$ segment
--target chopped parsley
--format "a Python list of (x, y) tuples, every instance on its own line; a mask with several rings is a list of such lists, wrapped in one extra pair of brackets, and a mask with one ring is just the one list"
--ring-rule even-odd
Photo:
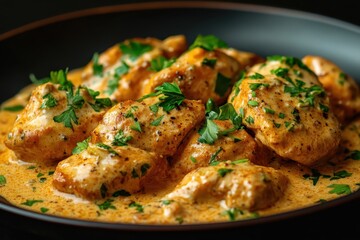
[(113, 146), (125, 146), (129, 145), (126, 143), (132, 139), (132, 136), (125, 136), (123, 131), (121, 129), (115, 134), (114, 139), (112, 143)]
[(34, 204), (43, 202), (43, 200), (27, 200), (24, 202), (20, 204), (28, 206), (33, 206)]
[(269, 56), (267, 57), (267, 61), (278, 61), (287, 65), (292, 68), (295, 64), (296, 65), (300, 68), (307, 71), (312, 74), (315, 75), (312, 70), (305, 65), (300, 59), (293, 57), (289, 56), (273, 55), (274, 56)]
[(213, 35), (206, 35), (204, 36), (200, 34), (200, 36), (199, 34), (191, 45), (190, 44), (189, 50), (199, 47), (209, 51), (212, 51), (217, 48), (228, 48), (228, 47), (227, 43)]
[(133, 130), (141, 133), (142, 131), (140, 123), (138, 121), (134, 120), (134, 124), (129, 127)]
[(351, 173), (350, 173), (345, 170), (340, 170), (342, 171), (335, 172), (331, 178), (329, 179), (331, 180), (335, 180), (343, 178), (349, 177), (353, 174)]
[(4, 186), (6, 183), (7, 182), (5, 176), (4, 175), (0, 175), (0, 186)]
[(279, 113), (278, 116), (279, 118), (284, 119), (286, 115), (283, 113)]
[(174, 201), (172, 200), (163, 200), (160, 202), (164, 205), (169, 205)]
[(106, 150), (110, 153), (114, 155), (118, 155), (118, 154), (114, 149), (107, 145), (103, 143), (97, 143), (96, 146), (98, 146), (98, 147)]
[(93, 64), (92, 68), (93, 70), (93, 74), (96, 76), (102, 76), (103, 74), (103, 70), (104, 68), (102, 64), (99, 64), (98, 59), (99, 61), (99, 55), (96, 51), (96, 53), (94, 53), (92, 60)]
[(252, 116), (248, 116), (245, 120), (248, 124), (254, 124), (254, 118)]
[(347, 79), (347, 75), (345, 73), (341, 72), (340, 71), (338, 79), (338, 82), (342, 87)]
[(160, 56), (150, 61), (151, 66), (149, 68), (150, 71), (153, 71), (158, 72), (162, 70), (171, 66), (176, 60), (177, 59), (168, 59), (163, 56)]
[(134, 202), (133, 202), (129, 204), (129, 207), (135, 208), (137, 211), (137, 212), (141, 213), (144, 212), (144, 208), (141, 204)]
[(41, 207), (40, 210), (42, 213), (45, 213), (49, 211), (49, 209), (44, 207)]
[(197, 163), (197, 161), (195, 157), (191, 156), (190, 155), (190, 159), (193, 163)]
[(230, 221), (235, 221), (237, 219), (238, 215), (243, 215), (244, 213), (243, 211), (237, 208), (231, 208), (227, 210), (226, 210), (221, 214), (223, 215), (227, 215)]
[(124, 75), (127, 74), (130, 68), (126, 63), (125, 61), (122, 61), (122, 64), (118, 67), (115, 70), (113, 78), (108, 81), (107, 88), (105, 91), (105, 93), (109, 95), (113, 94), (118, 87), (120, 78)]
[(134, 61), (143, 54), (152, 50), (153, 48), (152, 46), (147, 44), (143, 44), (139, 42), (133, 41), (129, 41), (125, 43), (120, 43), (120, 45), (119, 46), (124, 56), (128, 56), (131, 61)]
[(263, 109), (265, 113), (272, 114), (272, 115), (276, 113), (275, 112), (273, 109), (264, 107)]
[(209, 165), (211, 166), (215, 166), (219, 164), (220, 163), (216, 160), (218, 155), (219, 155), (219, 153), (223, 150), (220, 146), (217, 151), (210, 156)]
[(227, 77), (226, 77), (220, 73), (219, 74), (218, 72), (216, 81), (215, 92), (221, 97), (223, 97), (227, 91), (231, 84), (231, 79)]
[(16, 112), (23, 110), (25, 107), (22, 105), (14, 105), (12, 106), (6, 106), (1, 108), (1, 110), (5, 111)]
[(263, 86), (263, 87), (267, 87), (271, 86), (269, 84), (259, 83), (251, 83), (250, 82), (249, 87), (252, 91), (254, 91), (258, 89)]
[(217, 60), (216, 58), (214, 59), (212, 59), (204, 58), (201, 64), (207, 66), (211, 68), (214, 68), (216, 64)]
[(51, 93), (49, 93), (43, 96), (44, 101), (40, 107), (42, 109), (51, 108), (57, 106), (57, 101)]
[(249, 79), (255, 79), (253, 80), (260, 79), (264, 79), (265, 77), (261, 74), (257, 73), (253, 73), (255, 74), (248, 76)]
[(252, 107), (257, 107), (259, 104), (257, 101), (251, 100), (249, 102), (248, 100), (248, 105)]
[(328, 175), (324, 175), (320, 173), (317, 169), (311, 169), (311, 175), (309, 174), (305, 174), (302, 176), (306, 179), (312, 180), (314, 186), (316, 185), (320, 178), (321, 177), (328, 178), (332, 177)]
[(150, 123), (150, 125), (154, 126), (158, 126), (162, 121), (164, 117), (164, 115), (163, 115), (159, 117)]
[(223, 177), (227, 174), (233, 171), (233, 169), (224, 168), (220, 168), (219, 170), (218, 168), (218, 172), (221, 177)]
[(111, 203), (115, 200), (111, 199), (108, 199), (106, 200), (102, 203), (101, 204), (97, 204), (97, 205), (101, 211), (102, 210), (115, 209), (117, 208)]
[(329, 193), (333, 193), (339, 195), (346, 194), (350, 194), (351, 192), (350, 186), (346, 184), (332, 184), (328, 186), (328, 188), (332, 188), (333, 189), (329, 191)]
[(113, 193), (112, 195), (113, 197), (126, 196), (131, 196), (131, 195), (128, 191), (121, 189), (123, 190), (119, 190)]
[(157, 106), (163, 107), (164, 111), (168, 112), (177, 107), (180, 106), (185, 99), (185, 97), (182, 93), (179, 87), (176, 83), (170, 83), (166, 82), (162, 84), (162, 85), (155, 88), (155, 92), (145, 95), (137, 101), (141, 101), (149, 97), (157, 96), (162, 94), (165, 95), (159, 98), (160, 102)]
[(76, 147), (72, 150), (72, 154), (78, 154), (87, 149), (88, 148), (88, 144), (90, 140), (90, 137), (86, 138), (86, 139), (82, 141), (77, 143)]
[(142, 165), (141, 166), (140, 168), (141, 172), (141, 176), (147, 175), (146, 174), (147, 172), (150, 167), (151, 167), (150, 164), (146, 163)]
[(203, 126), (199, 131), (200, 136), (198, 140), (200, 143), (204, 143), (212, 145), (218, 138), (218, 134), (219, 130), (217, 125), (213, 120), (207, 119), (206, 118), (206, 122)]
[(105, 198), (107, 194), (107, 190), (108, 190), (105, 184), (103, 183), (100, 188), (100, 193), (102, 198)]
[(360, 151), (358, 150), (353, 150), (355, 151), (351, 151), (350, 154), (345, 158), (348, 159), (350, 159), (348, 158), (355, 160), (360, 160)]

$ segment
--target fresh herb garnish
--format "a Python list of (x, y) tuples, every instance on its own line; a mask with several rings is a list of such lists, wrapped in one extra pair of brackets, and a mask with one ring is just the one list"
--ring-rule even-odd
[(41, 207), (40, 210), (42, 213), (45, 213), (49, 211), (49, 209), (44, 207)]
[(345, 170), (340, 170), (342, 171), (335, 172), (331, 178), (329, 179), (331, 180), (335, 180), (343, 178), (349, 177), (353, 174), (351, 173), (350, 173)]
[(249, 79), (255, 79), (253, 80), (260, 79), (264, 79), (265, 77), (261, 74), (257, 73), (253, 73), (255, 74), (248, 76)]
[(134, 120), (134, 124), (129, 127), (133, 130), (141, 133), (142, 131), (140, 123), (138, 121)]
[(27, 201), (20, 204), (28, 206), (33, 206), (34, 204), (43, 202), (43, 200), (25, 200)]
[(117, 208), (111, 203), (115, 200), (111, 199), (108, 199), (106, 200), (102, 203), (101, 204), (97, 204), (97, 206), (98, 206), (100, 210), (115, 209)]
[(135, 61), (138, 57), (147, 52), (152, 50), (154, 48), (150, 45), (146, 44), (144, 44), (134, 41), (129, 41), (125, 43), (121, 43), (119, 46), (124, 56), (128, 56), (131, 61)]
[(146, 174), (147, 172), (150, 167), (151, 167), (150, 164), (146, 163), (142, 165), (141, 166), (140, 168), (141, 172), (141, 176), (147, 175)]
[(163, 56), (160, 56), (150, 61), (151, 66), (149, 68), (150, 71), (153, 71), (158, 72), (162, 70), (171, 66), (176, 60), (177, 59), (168, 59)]
[(127, 146), (127, 142), (131, 140), (132, 138), (132, 136), (125, 136), (123, 131), (121, 129), (115, 134), (114, 139), (112, 143), (113, 146)]
[(191, 156), (190, 155), (190, 159), (193, 163), (197, 163), (197, 161), (195, 157)]
[(42, 109), (51, 108), (57, 106), (57, 101), (51, 93), (49, 93), (43, 96), (44, 101), (40, 107)]
[(204, 143), (212, 145), (218, 138), (218, 134), (219, 130), (218, 127), (214, 121), (209, 119), (206, 119), (206, 123), (203, 126), (199, 131), (200, 136), (198, 140), (200, 143)]
[(98, 147), (106, 150), (110, 153), (115, 155), (119, 155), (118, 154), (114, 149), (107, 145), (103, 143), (97, 143), (96, 146), (98, 146)]
[(350, 194), (351, 192), (350, 186), (346, 184), (332, 184), (328, 186), (328, 188), (332, 188), (333, 189), (329, 191), (329, 193), (333, 193), (339, 195), (346, 194)]
[(4, 175), (0, 175), (0, 186), (4, 186), (6, 183), (7, 182), (5, 176)]
[(329, 178), (332, 176), (322, 174), (316, 169), (311, 169), (311, 175), (309, 174), (305, 174), (302, 176), (306, 179), (312, 180), (314, 186), (316, 185), (320, 178), (320, 177)]
[(131, 196), (131, 195), (128, 191), (121, 189), (123, 190), (119, 190), (113, 193), (112, 195), (113, 197), (126, 196)]
[(231, 84), (231, 79), (227, 77), (226, 77), (220, 73), (219, 74), (218, 72), (216, 81), (215, 92), (221, 97), (223, 97), (227, 91)]
[(210, 156), (209, 165), (211, 166), (215, 166), (219, 164), (220, 163), (216, 160), (218, 155), (219, 155), (219, 153), (223, 150), (220, 146), (217, 151)]
[(242, 215), (244, 214), (243, 211), (237, 208), (231, 208), (227, 210), (226, 210), (221, 214), (226, 215), (227, 215), (230, 221), (235, 221), (237, 219), (238, 215)]
[(204, 35), (198, 35), (192, 44), (190, 45), (189, 50), (199, 47), (209, 51), (212, 51), (217, 48), (228, 48), (228, 45), (222, 40), (213, 35), (208, 35), (202, 36)]
[(92, 68), (93, 70), (93, 74), (96, 76), (102, 76), (103, 74), (103, 70), (104, 68), (102, 64), (99, 64), (98, 59), (99, 61), (99, 55), (96, 51), (96, 53), (94, 53), (92, 60), (93, 64)]
[(221, 177), (223, 177), (227, 174), (233, 171), (233, 169), (224, 168), (220, 168), (219, 170), (218, 168), (218, 172)]
[(6, 106), (1, 108), (1, 110), (5, 111), (16, 112), (20, 111), (24, 109), (24, 106), (22, 105), (15, 105), (11, 106)]
[(212, 59), (204, 58), (201, 64), (207, 66), (211, 67), (209, 68), (214, 68), (216, 64), (217, 60), (216, 58), (214, 59)]
[(162, 84), (162, 85), (155, 88), (155, 92), (145, 95), (137, 101), (141, 101), (147, 98), (155, 96), (164, 95), (159, 98), (160, 102), (161, 101), (158, 105), (161, 107), (163, 107), (164, 111), (168, 112), (177, 107), (180, 106), (185, 99), (185, 97), (182, 93), (179, 87), (176, 83), (170, 83), (166, 82)]
[(158, 126), (162, 121), (165, 115), (163, 115), (159, 117), (150, 123), (150, 125), (154, 126)]
[(144, 208), (141, 204), (134, 202), (133, 202), (129, 204), (129, 207), (135, 208), (137, 211), (137, 212), (141, 213), (144, 212)]
[(87, 149), (88, 147), (88, 142), (89, 144), (90, 137), (86, 138), (86, 139), (82, 141), (77, 143), (76, 147), (72, 150), (72, 154), (78, 154)]

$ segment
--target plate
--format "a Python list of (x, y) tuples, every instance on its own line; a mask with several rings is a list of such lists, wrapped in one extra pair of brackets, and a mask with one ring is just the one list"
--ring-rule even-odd
[[(143, 37), (151, 36), (163, 39), (170, 35), (183, 34), (191, 41), (199, 34), (214, 34), (227, 42), (230, 46), (264, 56), (277, 54), (301, 57), (308, 54), (319, 55), (334, 61), (346, 72), (360, 81), (359, 65), (360, 61), (360, 28), (352, 24), (313, 14), (284, 9), (235, 3), (207, 2), (154, 2), (150, 3), (127, 4), (83, 10), (39, 21), (0, 35), (0, 51), (2, 57), (0, 67), (0, 102), (7, 99), (29, 83), (29, 74), (33, 73), (37, 76), (45, 76), (51, 71), (68, 67), (72, 69), (84, 66), (91, 59), (93, 52), (101, 52), (115, 43), (134, 36)], [(214, 234), (221, 233), (224, 237), (239, 234), (244, 237), (281, 236), (284, 230), (297, 231), (297, 237), (315, 234), (344, 237), (347, 233), (340, 230), (333, 233), (331, 229), (346, 227), (358, 231), (355, 227), (355, 222), (347, 220), (349, 212), (360, 212), (360, 191), (319, 205), (261, 218), (224, 223), (181, 225), (151, 225), (100, 223), (44, 215), (11, 206), (0, 200), (0, 222), (4, 238), (15, 234), (31, 234), (49, 239), (63, 239), (67, 237), (79, 237), (92, 239), (117, 236), (128, 237), (150, 237), (159, 236), (173, 237), (180, 233), (185, 237), (198, 239), (210, 237)], [(325, 225), (327, 230), (319, 226)]]

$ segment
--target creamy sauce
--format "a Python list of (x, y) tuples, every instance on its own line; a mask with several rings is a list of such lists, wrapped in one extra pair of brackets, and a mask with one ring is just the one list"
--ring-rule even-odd
[[(16, 206), (40, 213), (87, 220), (124, 223), (140, 223), (163, 224), (173, 223), (177, 224), (198, 223), (229, 221), (229, 215), (224, 213), (223, 202), (198, 203), (187, 207), (181, 218), (174, 218), (172, 213), (177, 211), (175, 204), (165, 206), (162, 201), (164, 196), (172, 191), (179, 180), (169, 181), (160, 186), (129, 196), (121, 196), (95, 201), (84, 200), (73, 195), (60, 192), (52, 186), (52, 175), (57, 165), (47, 166), (24, 162), (16, 158), (13, 152), (4, 146), (3, 141), (16, 118), (18, 112), (0, 111), (0, 122), (0, 175), (6, 178), (6, 183), (0, 186), (0, 195)], [(344, 195), (331, 193), (330, 184), (345, 184), (349, 186), (352, 192), (359, 190), (360, 176), (360, 160), (347, 159), (331, 160), (337, 164), (328, 164), (315, 168), (322, 174), (316, 183), (316, 177), (305, 178), (304, 174), (312, 174), (311, 169), (292, 162), (273, 161), (271, 166), (279, 170), (289, 178), (289, 184), (282, 198), (269, 208), (251, 213), (246, 211), (235, 215), (236, 220), (269, 215), (292, 210), (331, 200)], [(30, 87), (5, 103), (4, 106), (16, 105), (25, 103)], [(334, 173), (345, 170), (352, 175), (350, 176), (333, 180)], [(82, 169), (80, 175), (86, 175), (86, 169)]]

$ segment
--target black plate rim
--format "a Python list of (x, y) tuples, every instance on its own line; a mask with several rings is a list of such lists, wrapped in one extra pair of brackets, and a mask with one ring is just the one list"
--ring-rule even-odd
[(226, 10), (233, 10), (268, 14), (273, 15), (283, 16), (320, 22), (323, 23), (341, 28), (360, 34), (360, 26), (338, 19), (319, 14), (284, 8), (261, 5), (241, 3), (212, 1), (211, 2), (205, 1), (171, 1), (167, 2), (150, 2), (134, 3), (113, 5), (91, 8), (66, 13), (43, 19), (29, 23), (0, 34), (0, 42), (32, 30), (59, 22), (83, 17), (90, 16), (114, 13), (129, 11), (133, 11), (157, 9), (191, 8), (217, 9)]
[[(319, 22), (360, 34), (360, 26), (334, 18), (318, 14), (284, 8), (261, 5), (247, 4), (230, 2), (184, 1), (175, 1), (173, 2), (155, 2), (122, 4), (92, 8), (63, 14), (33, 22), (11, 30), (0, 35), (0, 43), (23, 33), (63, 21), (89, 16), (131, 11), (158, 9), (191, 8), (217, 9), (224, 10), (232, 10), (267, 14), (272, 15), (289, 17)], [(231, 222), (200, 223), (179, 225), (177, 224), (167, 224), (163, 225), (157, 224), (145, 224), (115, 223), (101, 222), (70, 218), (38, 213), (33, 211), (0, 202), (0, 210), (31, 219), (38, 220), (42, 222), (50, 222), (63, 225), (68, 225), (72, 226), (113, 230), (140, 231), (185, 231), (234, 228), (245, 227), (293, 218), (315, 213), (330, 208), (353, 201), (360, 199), (360, 190), (347, 195), (323, 203), (285, 212), (253, 219), (247, 219)]]

